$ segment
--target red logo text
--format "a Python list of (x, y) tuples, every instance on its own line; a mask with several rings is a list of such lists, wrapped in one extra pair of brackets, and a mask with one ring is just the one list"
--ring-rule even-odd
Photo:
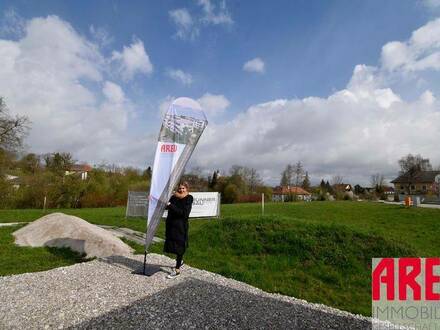
[[(381, 292), (381, 284), (385, 284), (386, 296), (387, 300), (392, 301), (398, 298), (399, 301), (407, 300), (407, 291), (411, 289), (414, 301), (426, 300), (429, 301), (440, 301), (440, 290), (434, 291), (434, 284), (440, 284), (440, 276), (434, 274), (439, 274), (440, 266), (440, 258), (424, 258), (424, 262), (422, 265), (422, 258), (382, 258), (372, 272), (372, 297), (374, 302), (380, 300)], [(397, 283), (394, 275), (397, 274)], [(398, 294), (396, 298), (396, 290)]]
[(162, 147), (161, 148), (160, 151), (162, 152), (169, 153), (173, 153), (177, 151), (177, 146), (173, 144), (164, 144), (160, 146)]

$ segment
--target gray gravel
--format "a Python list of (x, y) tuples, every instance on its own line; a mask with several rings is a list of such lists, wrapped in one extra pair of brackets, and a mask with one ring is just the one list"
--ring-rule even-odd
[(358, 316), (321, 305), (308, 303), (294, 298), (275, 294), (270, 294), (246, 284), (185, 265), (179, 278), (171, 280), (165, 278), (174, 261), (164, 256), (150, 253), (147, 257), (149, 277), (141, 275), (143, 256), (125, 257), (112, 257), (55, 269), (49, 271), (11, 276), (0, 277), (0, 329), (53, 329), (70, 328), (93, 329), (159, 329), (168, 328), (221, 329), (241, 328), (300, 329), (371, 329), (371, 322), (369, 318)]

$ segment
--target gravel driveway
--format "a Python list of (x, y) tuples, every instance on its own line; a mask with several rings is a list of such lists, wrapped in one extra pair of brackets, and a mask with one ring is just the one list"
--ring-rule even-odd
[(91, 329), (152, 329), (175, 328), (231, 329), (235, 328), (306, 329), (371, 329), (370, 319), (316, 304), (312, 304), (290, 297), (274, 294), (269, 294), (249, 285), (185, 265), (181, 277), (170, 281), (165, 278), (174, 261), (164, 256), (151, 253), (148, 257), (148, 272), (154, 274), (149, 277), (137, 274), (142, 268), (143, 256), (112, 257), (55, 269), (49, 271), (11, 276), (0, 277), (0, 329), (27, 329), (31, 328), (48, 329), (72, 328)]

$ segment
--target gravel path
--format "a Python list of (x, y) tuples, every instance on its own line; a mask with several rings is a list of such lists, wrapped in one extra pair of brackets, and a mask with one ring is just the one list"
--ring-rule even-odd
[(54, 329), (69, 328), (92, 329), (148, 329), (181, 328), (226, 329), (237, 328), (304, 329), (371, 329), (370, 318), (357, 316), (321, 305), (312, 304), (290, 297), (268, 293), (243, 283), (185, 265), (181, 277), (170, 281), (165, 278), (174, 261), (164, 256), (150, 253), (147, 257), (149, 277), (137, 274), (142, 270), (143, 256), (125, 257), (111, 257), (42, 272), (0, 277), (0, 329)]

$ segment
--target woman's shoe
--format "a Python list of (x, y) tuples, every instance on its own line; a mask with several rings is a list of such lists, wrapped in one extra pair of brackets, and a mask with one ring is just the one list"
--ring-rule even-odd
[(167, 279), (173, 279), (178, 277), (179, 275), (180, 277), (180, 271), (173, 270), (171, 274), (167, 275)]

